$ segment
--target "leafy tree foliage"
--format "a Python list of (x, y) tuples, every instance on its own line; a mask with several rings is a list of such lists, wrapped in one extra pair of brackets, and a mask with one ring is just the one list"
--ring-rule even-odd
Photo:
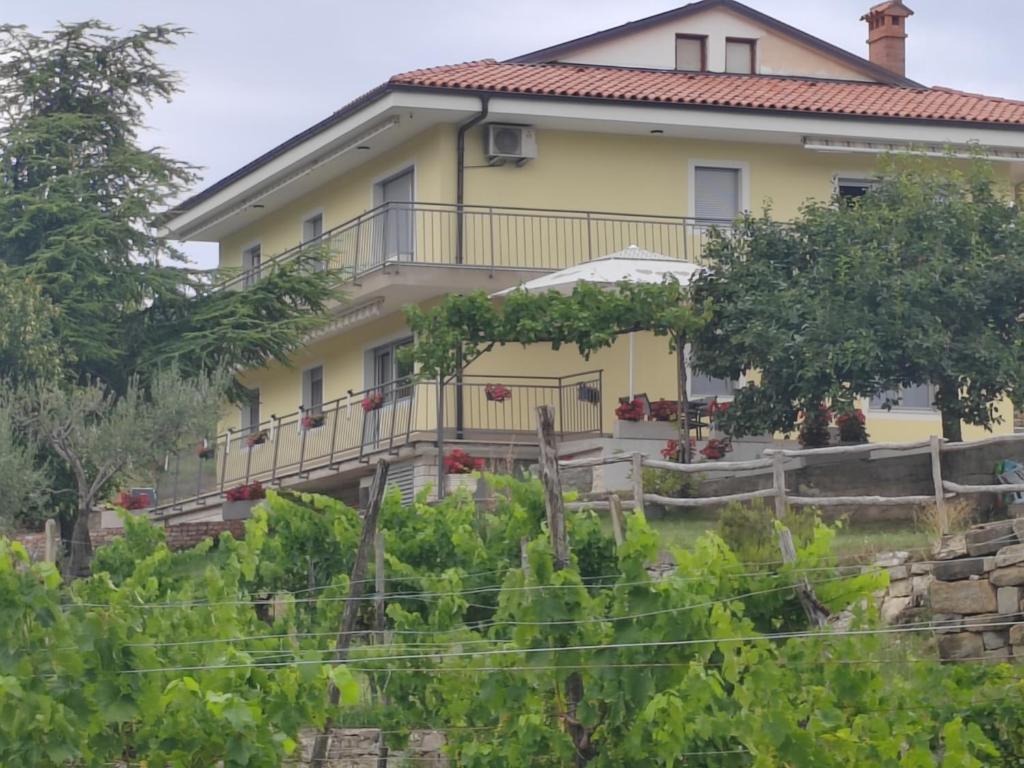
[(1024, 339), (1024, 238), (1018, 208), (1010, 205), (989, 164), (981, 160), (963, 165), (896, 157), (885, 166), (879, 186), (855, 202), (809, 203), (792, 224), (776, 223), (769, 213), (740, 221), (733, 232), (715, 237), (707, 253), (716, 267), (695, 279), (695, 301), (711, 310), (709, 322), (696, 334), (696, 365), (713, 375), (734, 377), (757, 370), (761, 379), (742, 390), (724, 421), (735, 435), (793, 430), (801, 412), (815, 412), (821, 403), (830, 401), (838, 412), (852, 412), (854, 399), (916, 384), (932, 383), (946, 438), (960, 440), (962, 422), (989, 427), (997, 421), (993, 403), (1007, 394), (1020, 404), (1024, 356), (1021, 352)]
[(147, 376), (154, 366), (172, 360), (186, 373), (259, 366), (272, 359), (285, 362), (315, 326), (336, 286), (336, 275), (307, 268), (321, 257), (311, 252), (276, 270), (246, 291), (217, 291), (217, 276), (187, 268), (182, 257), (159, 233), (159, 219), (197, 178), (193, 168), (158, 149), (140, 146), (139, 137), (147, 107), (172, 98), (179, 88), (178, 76), (160, 63), (159, 52), (185, 35), (183, 28), (168, 25), (144, 26), (121, 36), (99, 21), (64, 24), (41, 36), (10, 25), (0, 28), (0, 259), (17, 278), (31, 281), (56, 311), (52, 319), (61, 350), (72, 350), (75, 358), (62, 361), (79, 382), (97, 378), (122, 393), (134, 375)]

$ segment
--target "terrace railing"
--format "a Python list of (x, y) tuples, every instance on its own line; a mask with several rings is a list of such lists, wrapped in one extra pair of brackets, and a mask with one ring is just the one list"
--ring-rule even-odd
[(705, 249), (712, 229), (728, 229), (733, 222), (722, 220), (698, 220), (693, 218), (585, 211), (426, 203), (386, 203), (369, 211), (267, 261), (233, 276), (225, 285), (231, 288), (245, 288), (304, 253), (314, 265), (322, 265), (353, 279), (389, 264), (408, 263), (461, 266), (492, 271), (500, 269), (557, 270), (616, 252), (631, 245), (672, 258), (704, 264)]
[[(461, 384), (451, 381), (444, 385), (439, 399), (437, 382), (406, 378), (356, 392), (313, 409), (271, 418), (252, 428), (229, 431), (209, 440), (198, 439), (194, 448), (169, 457), (157, 487), (157, 509), (171, 509), (187, 503), (217, 500), (233, 487), (258, 481), (268, 485), (295, 479), (388, 452), (394, 453), (413, 442), (463, 439), (513, 445), (535, 444), (534, 414), (538, 405), (554, 405), (560, 414), (558, 428), (562, 436), (602, 433), (602, 375), (600, 370), (561, 377), (505, 376), (501, 377), (465, 376)], [(457, 409), (460, 388), (462, 407)]]

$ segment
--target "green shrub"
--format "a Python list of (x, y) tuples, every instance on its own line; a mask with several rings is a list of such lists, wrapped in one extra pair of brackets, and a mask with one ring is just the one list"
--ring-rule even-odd
[[(775, 520), (774, 511), (764, 501), (756, 500), (748, 504), (737, 502), (730, 503), (720, 513), (718, 532), (740, 561), (746, 563), (774, 563), (779, 561), (781, 556), (778, 540), (774, 525)], [(811, 542), (820, 517), (817, 510), (788, 508), (782, 521), (790, 530), (797, 548), (803, 547)]]
[(703, 480), (703, 475), (691, 473), (684, 473), (665, 469), (645, 468), (642, 473), (643, 485), (645, 493), (677, 498), (691, 498), (697, 496), (697, 490)]

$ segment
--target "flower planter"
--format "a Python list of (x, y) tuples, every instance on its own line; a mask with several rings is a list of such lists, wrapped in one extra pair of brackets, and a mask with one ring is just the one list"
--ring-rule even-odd
[(303, 429), (308, 431), (309, 430), (318, 428), (324, 425), (325, 421), (324, 415), (307, 415), (302, 418), (301, 424)]
[(267, 442), (269, 438), (269, 433), (266, 429), (250, 435), (245, 439), (245, 443), (246, 447), (251, 448), (258, 445), (261, 445)]
[(582, 402), (594, 404), (599, 404), (601, 400), (601, 395), (600, 391), (596, 386), (585, 384), (579, 384), (577, 392), (579, 401)]
[(475, 495), (478, 487), (479, 479), (477, 476), (470, 474), (448, 474), (446, 477), (446, 494), (452, 494), (461, 489), (465, 489), (469, 491), (470, 495)]
[(512, 398), (512, 392), (510, 388), (501, 384), (487, 384), (484, 389), (486, 401), (500, 403)]
[(250, 518), (252, 514), (252, 509), (262, 501), (260, 500), (241, 500), (237, 501), (225, 501), (222, 507), (222, 518), (224, 521), (235, 520), (241, 520)]
[(635, 439), (654, 440), (662, 442), (672, 439), (679, 439), (679, 427), (677, 422), (638, 422), (618, 420), (613, 425), (613, 437), (623, 439)]
[(215, 450), (212, 446), (207, 448), (199, 449), (197, 451), (197, 455), (200, 460), (209, 460), (213, 458), (215, 454)]

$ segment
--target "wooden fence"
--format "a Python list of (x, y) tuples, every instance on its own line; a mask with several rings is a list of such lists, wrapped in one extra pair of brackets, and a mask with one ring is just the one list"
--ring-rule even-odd
[[(946, 502), (958, 495), (1024, 492), (1024, 484), (999, 484), (965, 485), (942, 479), (941, 457), (944, 452), (967, 451), (996, 443), (1024, 444), (1024, 433), (994, 437), (972, 442), (952, 443), (935, 436), (923, 441), (900, 443), (870, 443), (809, 450), (765, 449), (764, 458), (745, 461), (711, 461), (689, 464), (652, 459), (638, 453), (579, 459), (558, 462), (561, 469), (595, 467), (619, 463), (630, 463), (632, 467), (633, 501), (621, 503), (617, 497), (602, 501), (581, 501), (566, 505), (571, 509), (586, 508), (611, 511), (613, 518), (617, 517), (617, 511), (626, 508), (643, 510), (645, 503), (659, 504), (667, 507), (691, 508), (764, 498), (773, 498), (776, 515), (781, 516), (788, 505), (829, 507), (834, 506), (867, 506), (936, 504), (941, 531), (946, 534), (949, 527)], [(887, 451), (901, 453), (926, 450), (930, 453), (934, 491), (932, 495), (880, 496), (809, 496), (791, 495), (786, 486), (786, 459), (825, 455), (836, 456), (861, 456), (875, 452)], [(684, 473), (734, 472), (771, 469), (772, 487), (764, 489), (728, 495), (690, 498), (675, 498), (645, 492), (643, 486), (643, 468), (652, 468)], [(615, 525), (620, 525), (622, 521), (612, 520)]]

